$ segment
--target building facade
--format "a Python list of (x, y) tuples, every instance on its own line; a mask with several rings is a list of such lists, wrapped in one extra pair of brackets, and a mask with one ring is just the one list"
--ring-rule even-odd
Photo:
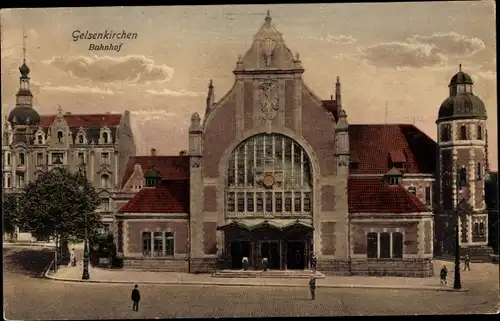
[[(342, 105), (340, 78), (336, 82), (334, 95), (328, 100), (319, 99), (304, 82), (302, 76), (304, 71), (298, 54), (293, 55), (268, 14), (245, 55), (238, 57), (234, 71), (235, 79), (233, 87), (216, 103), (214, 83), (209, 83), (205, 114), (203, 119), (196, 113), (192, 116), (189, 131), (189, 147), (187, 156), (171, 156), (172, 162), (166, 165), (159, 157), (149, 156), (152, 164), (145, 166), (138, 158), (131, 161), (127, 176), (123, 180), (129, 189), (149, 180), (156, 183), (140, 190), (118, 212), (116, 219), (117, 242), (123, 251), (126, 265), (146, 269), (150, 268), (188, 271), (193, 273), (212, 272), (218, 269), (239, 269), (243, 257), (248, 257), (251, 267), (259, 269), (265, 257), (271, 269), (308, 269), (312, 255), (316, 256), (318, 269), (328, 274), (349, 274), (431, 276), (433, 271), (434, 220), (433, 216), (436, 148), (436, 143), (413, 125), (350, 125)], [(169, 167), (162, 170), (157, 162)]]
[[(41, 172), (60, 166), (76, 172), (84, 164), (86, 168), (87, 178), (98, 189), (102, 202), (99, 209), (107, 226), (112, 228), (113, 216), (110, 205), (110, 200), (112, 196), (119, 188), (129, 157), (135, 155), (135, 144), (130, 124), (130, 114), (127, 110), (123, 115), (110, 113), (102, 114), (80, 114), (64, 113), (60, 106), (56, 115), (39, 115), (33, 105), (33, 96), (30, 89), (29, 69), (25, 61), (19, 69), (21, 74), (19, 91), (16, 96), (16, 105), (5, 120), (2, 136), (2, 187), (9, 193), (19, 193), (27, 183), (35, 179)], [(18, 237), (32, 239), (29, 233), (18, 233)]]

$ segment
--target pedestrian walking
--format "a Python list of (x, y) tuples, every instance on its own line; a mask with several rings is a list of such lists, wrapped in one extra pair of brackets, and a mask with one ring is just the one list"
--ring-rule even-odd
[(133, 311), (136, 311), (136, 313), (139, 309), (140, 294), (137, 283), (136, 285), (135, 283), (134, 289), (133, 289), (131, 294), (131, 298), (133, 302)]
[(314, 300), (315, 300), (315, 296), (316, 282), (316, 277), (313, 275), (311, 275), (309, 281), (309, 286), (311, 295), (311, 299)]
[(442, 283), (442, 285), (446, 285), (447, 283), (447, 273), (448, 273), (447, 269), (445, 265), (444, 264), (440, 272), (441, 285)]
[(464, 270), (465, 272), (466, 270), (470, 271), (470, 259), (469, 255), (465, 255), (464, 260), (465, 265)]

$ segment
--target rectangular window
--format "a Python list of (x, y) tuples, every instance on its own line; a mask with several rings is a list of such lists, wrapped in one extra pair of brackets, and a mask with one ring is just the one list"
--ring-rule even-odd
[(263, 194), (262, 192), (258, 192), (256, 193), (257, 205), (257, 212), (263, 212), (264, 210), (263, 203)]
[(425, 205), (431, 205), (431, 188), (430, 186), (426, 186), (425, 191)]
[(36, 165), (43, 165), (43, 153), (37, 153), (36, 158)]
[(296, 192), (295, 194), (294, 192), (294, 212), (301, 212), (301, 209), (302, 197), (300, 192)]
[(237, 211), (240, 212), (244, 212), (245, 210), (245, 198), (244, 193), (237, 193)]
[(85, 162), (84, 154), (83, 152), (79, 152), (78, 155), (78, 164), (84, 164)]
[(101, 206), (103, 210), (103, 211), (108, 212), (110, 211), (110, 203), (109, 198), (104, 198), (102, 199), (101, 200)]
[(233, 192), (229, 192), (228, 195), (228, 212), (234, 212), (235, 210), (235, 193)]
[(104, 164), (110, 164), (110, 156), (108, 152), (104, 152), (102, 153), (101, 154), (101, 163)]
[(11, 166), (11, 154), (9, 153), (8, 152), (6, 158), (7, 156), (7, 166)]
[(20, 187), (20, 188), (24, 187), (25, 181), (24, 173), (17, 173), (18, 183), (18, 187)]
[(165, 255), (168, 256), (174, 256), (174, 251), (175, 253), (174, 246), (174, 234), (171, 232), (166, 232), (165, 235)]
[(9, 175), (7, 178), (7, 187), (9, 187), (10, 189), (11, 185), (11, 178)]
[(403, 256), (403, 234), (398, 232), (394, 232), (396, 233), (392, 233), (392, 258), (402, 258)]
[(254, 212), (254, 205), (253, 201), (254, 193), (250, 192), (248, 192), (246, 193), (247, 203), (247, 212)]
[(286, 192), (285, 195), (285, 211), (287, 212), (291, 212), (292, 210), (292, 193), (288, 192)]
[(305, 192), (304, 195), (304, 212), (310, 212), (311, 210), (311, 194), (309, 192)]
[(158, 257), (163, 256), (163, 240), (162, 233), (160, 232), (154, 232), (153, 254), (153, 256)]
[(53, 153), (51, 154), (52, 160), (52, 164), (55, 165), (59, 165), (64, 164), (64, 153), (62, 153), (56, 152), (58, 153)]
[(20, 165), (25, 165), (25, 154), (23, 153), (19, 153), (19, 161)]
[(266, 212), (272, 212), (273, 210), (273, 205), (272, 200), (273, 202), (272, 194), (271, 192), (267, 192), (265, 193), (266, 197), (266, 202), (265, 209), (266, 207)]
[(151, 256), (151, 233), (149, 232), (143, 232), (142, 235), (142, 246), (143, 256), (147, 256), (147, 257)]
[(467, 140), (467, 129), (466, 125), (461, 125), (460, 128), (460, 140)]
[(257, 167), (258, 167), (263, 164), (264, 153), (263, 138), (262, 136), (258, 136), (260, 137), (256, 137), (255, 141), (256, 155), (256, 163)]
[(233, 186), (235, 185), (235, 168), (234, 163), (235, 165), (235, 161), (234, 157), (232, 157), (229, 163), (228, 174), (228, 185), (232, 187)]
[(377, 233), (374, 233), (372, 232), (367, 234), (367, 258), (377, 258), (378, 256), (378, 237)]
[(281, 213), (282, 211), (282, 194), (281, 192), (277, 192), (276, 194), (275, 192), (275, 210), (277, 213)]
[(243, 186), (245, 182), (244, 183), (245, 177), (245, 150), (244, 145), (243, 145), (238, 148), (237, 157), (238, 158), (237, 163), (237, 173), (236, 182), (238, 186)]
[(379, 257), (384, 259), (386, 258), (390, 258), (391, 247), (390, 242), (391, 237), (390, 233), (380, 233), (380, 253)]

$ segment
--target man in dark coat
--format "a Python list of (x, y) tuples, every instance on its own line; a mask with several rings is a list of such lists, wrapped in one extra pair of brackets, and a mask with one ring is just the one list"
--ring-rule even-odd
[(447, 274), (448, 272), (446, 266), (443, 266), (440, 272), (440, 276), (441, 282), (442, 285), (446, 285), (447, 283)]
[(133, 311), (135, 311), (137, 312), (139, 308), (140, 294), (137, 283), (131, 293), (131, 298), (133, 302)]
[(309, 286), (311, 294), (311, 296), (312, 300), (315, 300), (315, 296), (316, 282), (316, 277), (313, 275), (311, 275), (309, 281)]

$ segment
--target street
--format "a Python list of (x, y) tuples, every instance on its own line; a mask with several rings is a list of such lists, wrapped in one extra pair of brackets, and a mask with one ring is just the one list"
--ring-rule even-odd
[(491, 280), (476, 284), (467, 292), (448, 292), (370, 289), (329, 289), (318, 287), (315, 301), (310, 300), (307, 288), (228, 287), (216, 286), (139, 285), (141, 300), (139, 312), (133, 312), (130, 298), (131, 286), (119, 284), (73, 283), (53, 281), (42, 278), (43, 269), (50, 263), (53, 253), (39, 249), (15, 248), (4, 249), (4, 311), (7, 319), (28, 320), (39, 319), (88, 319), (198, 317), (255, 317), (278, 316), (326, 316), (444, 314), (471, 313), (487, 313), (498, 303), (498, 283), (492, 286)]

